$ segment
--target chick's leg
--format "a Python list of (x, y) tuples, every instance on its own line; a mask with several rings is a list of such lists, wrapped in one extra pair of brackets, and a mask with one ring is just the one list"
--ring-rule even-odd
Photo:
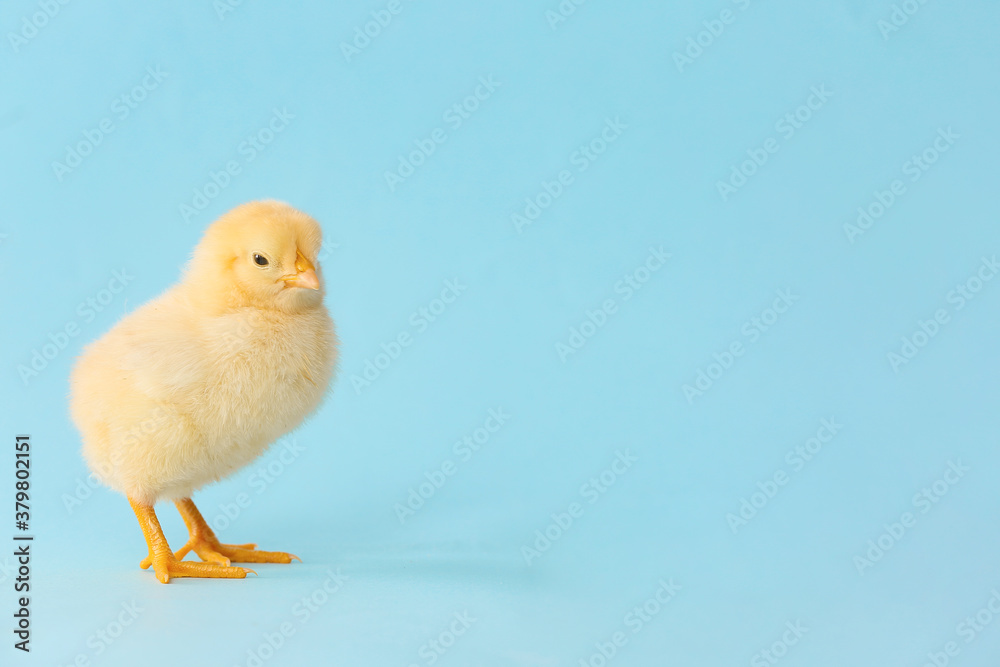
[(144, 569), (152, 565), (159, 581), (167, 584), (172, 577), (224, 578), (245, 578), (247, 573), (254, 571), (245, 568), (221, 566), (216, 564), (185, 562), (178, 559), (170, 550), (152, 506), (136, 501), (130, 497), (129, 501), (137, 517), (149, 550), (149, 556), (140, 564)]
[(186, 498), (176, 501), (175, 503), (189, 531), (190, 539), (176, 554), (176, 559), (181, 559), (190, 551), (194, 551), (202, 560), (228, 566), (231, 562), (276, 563), (290, 563), (293, 559), (302, 561), (297, 556), (282, 552), (258, 551), (255, 544), (232, 545), (221, 544), (191, 499)]

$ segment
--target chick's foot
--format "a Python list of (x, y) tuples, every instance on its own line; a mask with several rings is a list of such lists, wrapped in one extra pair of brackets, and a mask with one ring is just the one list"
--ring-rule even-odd
[(301, 561), (297, 556), (283, 552), (260, 551), (256, 549), (256, 544), (233, 545), (220, 543), (215, 536), (192, 535), (188, 542), (176, 554), (177, 559), (182, 559), (188, 552), (193, 551), (204, 561), (227, 566), (232, 562), (245, 563), (290, 563), (293, 559)]
[(174, 555), (168, 552), (162, 559), (148, 557), (142, 561), (141, 567), (148, 568), (151, 561), (157, 578), (161, 583), (168, 583), (173, 578), (193, 577), (198, 578), (220, 578), (243, 579), (250, 573), (257, 574), (254, 570), (240, 567), (233, 567), (212, 563), (202, 563), (178, 560)]
[(226, 564), (183, 562), (176, 557), (170, 550), (152, 506), (129, 498), (131, 504), (139, 522), (148, 546), (149, 554), (139, 565), (144, 569), (153, 566), (157, 579), (163, 583), (169, 583), (172, 578), (190, 577), (203, 578), (245, 578), (247, 574), (255, 571), (240, 567), (230, 567)]
[(233, 562), (274, 563), (290, 563), (293, 559), (301, 561), (296, 555), (282, 552), (258, 551), (255, 544), (232, 545), (220, 543), (214, 533), (190, 498), (185, 498), (174, 502), (189, 531), (190, 539), (176, 554), (176, 559), (182, 559), (189, 551), (193, 551), (204, 561), (228, 566)]

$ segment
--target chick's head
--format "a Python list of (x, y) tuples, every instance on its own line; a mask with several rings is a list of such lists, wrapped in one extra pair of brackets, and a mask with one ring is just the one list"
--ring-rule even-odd
[(252, 307), (294, 312), (320, 306), (323, 296), (323, 282), (317, 258), (323, 240), (320, 225), (306, 214), (282, 202), (262, 201), (248, 203), (234, 209), (213, 223), (196, 249), (185, 282), (198, 296), (198, 300), (219, 307)]

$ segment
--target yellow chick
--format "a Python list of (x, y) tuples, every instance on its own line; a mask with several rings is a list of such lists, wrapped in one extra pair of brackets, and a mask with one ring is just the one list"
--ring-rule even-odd
[[(71, 376), (71, 415), (82, 436), (84, 459), (104, 484), (126, 495), (139, 521), (149, 552), (141, 567), (153, 566), (157, 579), (166, 584), (173, 577), (245, 578), (250, 569), (231, 566), (231, 562), (289, 562), (296, 557), (288, 553), (259, 551), (254, 544), (232, 545), (220, 543), (190, 498), (195, 491), (238, 470), (259, 456), (272, 442), (292, 430), (319, 407), (332, 379), (337, 359), (337, 341), (333, 323), (323, 303), (324, 289), (316, 258), (321, 246), (321, 228), (314, 219), (284, 203), (262, 200), (239, 206), (210, 225), (196, 249), (181, 282), (125, 317), (80, 356)], [(174, 554), (169, 547), (153, 508), (158, 500), (173, 500), (191, 535), (185, 546)], [(205, 563), (181, 560), (193, 550)]]

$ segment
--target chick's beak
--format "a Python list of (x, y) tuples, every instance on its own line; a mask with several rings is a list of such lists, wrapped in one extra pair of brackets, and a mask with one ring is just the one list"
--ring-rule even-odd
[(283, 278), (286, 287), (299, 287), (316, 290), (320, 289), (320, 284), (318, 276), (312, 263), (300, 252), (298, 252), (295, 266), (297, 273)]

